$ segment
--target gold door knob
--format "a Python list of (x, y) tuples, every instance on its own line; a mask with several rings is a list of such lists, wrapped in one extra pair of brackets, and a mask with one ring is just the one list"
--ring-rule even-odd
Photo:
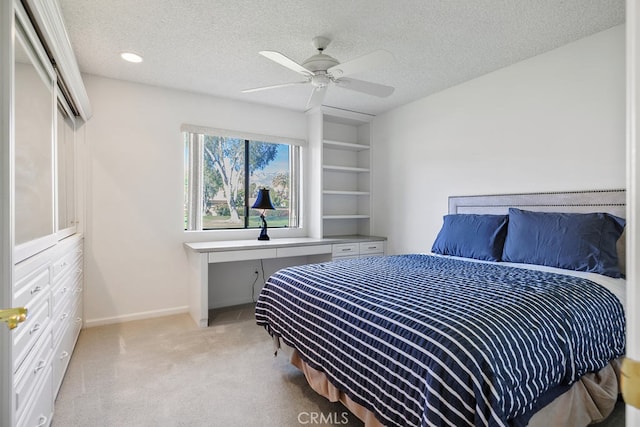
[(21, 307), (15, 308), (0, 310), (0, 321), (5, 322), (9, 329), (13, 329), (17, 327), (19, 323), (21, 323), (25, 321), (27, 317), (28, 311), (26, 308)]
[(637, 408), (640, 408), (640, 362), (628, 358), (624, 358), (621, 368), (621, 384), (620, 384), (623, 397), (626, 403)]

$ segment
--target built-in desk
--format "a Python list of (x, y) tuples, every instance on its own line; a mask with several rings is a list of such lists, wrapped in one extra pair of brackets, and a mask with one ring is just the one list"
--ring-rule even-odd
[(280, 258), (326, 254), (328, 259), (344, 258), (350, 257), (384, 255), (384, 238), (372, 236), (342, 236), (319, 239), (303, 237), (299, 238), (280, 238), (267, 241), (247, 240), (185, 243), (189, 261), (189, 301), (190, 313), (195, 322), (201, 327), (208, 327), (208, 297), (210, 280), (208, 265), (212, 263), (219, 263), (260, 259)]

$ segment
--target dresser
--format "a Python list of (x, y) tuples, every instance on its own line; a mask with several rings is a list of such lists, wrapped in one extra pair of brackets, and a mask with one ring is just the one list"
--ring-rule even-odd
[(83, 237), (79, 234), (75, 234), (59, 242), (54, 246), (18, 263), (15, 268), (13, 291), (14, 306), (25, 306), (28, 310), (28, 316), (25, 322), (12, 331), (15, 405), (15, 418), (17, 426), (45, 426), (50, 424), (53, 413), (53, 405), (75, 346), (83, 321)]

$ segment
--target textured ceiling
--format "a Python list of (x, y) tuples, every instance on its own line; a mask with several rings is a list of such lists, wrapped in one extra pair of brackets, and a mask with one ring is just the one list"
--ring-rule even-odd
[[(259, 50), (276, 50), (300, 63), (315, 53), (310, 40), (315, 36), (322, 35), (333, 39), (326, 53), (344, 62), (377, 49), (386, 49), (395, 56), (395, 61), (387, 66), (358, 74), (352, 77), (395, 87), (395, 91), (389, 98), (378, 98), (332, 86), (322, 104), (366, 113), (377, 114), (624, 22), (624, 0), (276, 0), (58, 0), (81, 71), (90, 74), (277, 106), (303, 111), (311, 90), (311, 86), (305, 85), (244, 94), (242, 89), (301, 80), (299, 75), (259, 55)], [(145, 57), (142, 64), (125, 63), (119, 56), (121, 51), (134, 51)]]

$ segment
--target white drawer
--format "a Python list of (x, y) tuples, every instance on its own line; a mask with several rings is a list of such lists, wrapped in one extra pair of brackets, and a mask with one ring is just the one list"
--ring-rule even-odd
[(74, 328), (70, 324), (70, 327), (66, 329), (62, 340), (55, 350), (52, 361), (53, 373), (53, 395), (55, 400), (63, 379), (73, 351), (76, 340), (74, 333)]
[(70, 326), (73, 330), (74, 339), (77, 337), (83, 325), (83, 304), (81, 300), (77, 300), (74, 305), (74, 309), (73, 309), (71, 318), (69, 320)]
[(31, 276), (34, 272), (39, 270), (44, 267), (48, 268), (53, 258), (54, 250), (48, 249), (22, 261), (16, 265), (14, 277), (14, 292), (18, 290), (20, 286), (29, 281), (22, 280), (28, 276)]
[(371, 242), (361, 242), (359, 245), (359, 251), (360, 255), (374, 254), (379, 253), (384, 253), (384, 241), (373, 241)]
[(52, 288), (53, 308), (55, 314), (61, 307), (65, 305), (67, 301), (75, 297), (72, 295), (77, 295), (82, 289), (81, 282), (82, 284), (82, 273), (80, 269), (76, 269), (73, 273), (66, 275), (60, 282), (55, 284)]
[(13, 351), (14, 370), (16, 371), (33, 345), (50, 323), (50, 298), (47, 298), (34, 308), (28, 307), (29, 311), (27, 319), (14, 330), (12, 331), (14, 344)]
[(53, 321), (53, 338), (54, 346), (59, 345), (63, 335), (71, 323), (72, 322), (73, 314), (75, 307), (74, 303), (70, 299), (59, 312), (54, 314)]
[(257, 259), (261, 259), (276, 258), (277, 254), (276, 248), (267, 248), (263, 249), (256, 249), (232, 251), (214, 252), (210, 252), (208, 258), (208, 263), (226, 262), (239, 261)]
[(72, 295), (71, 299), (74, 300), (81, 300), (82, 298), (83, 286), (83, 279), (82, 274), (79, 274), (76, 278), (72, 290)]
[(59, 259), (53, 262), (53, 266), (52, 268), (54, 281), (58, 280), (64, 276), (68, 272), (72, 270), (74, 263), (76, 263), (78, 255), (74, 251), (66, 254)]
[(56, 259), (60, 259), (64, 257), (70, 253), (82, 254), (83, 248), (83, 240), (80, 235), (76, 234), (64, 239), (60, 241), (56, 247)]
[(52, 342), (51, 333), (48, 333), (41, 342), (35, 357), (31, 357), (25, 362), (25, 366), (21, 368), (15, 391), (16, 418), (20, 418), (27, 407), (36, 388), (42, 381), (45, 375), (49, 370), (52, 351)]
[(25, 307), (31, 304), (32, 301), (49, 291), (50, 277), (49, 265), (44, 265), (26, 277), (18, 283), (16, 285), (14, 293), (14, 307)]
[(72, 287), (73, 283), (63, 283), (53, 289), (52, 295), (53, 305), (53, 312), (56, 313), (61, 310), (62, 307), (65, 306), (70, 299), (73, 291)]
[(313, 245), (311, 246), (288, 247), (282, 248), (277, 248), (277, 257), (287, 257), (300, 256), (320, 254), (325, 254), (332, 253), (332, 245)]
[(50, 425), (53, 413), (52, 380), (52, 369), (49, 365), (45, 370), (45, 375), (46, 377), (43, 383), (31, 400), (29, 407), (22, 419), (18, 418), (17, 427), (45, 427)]
[(332, 245), (332, 256), (335, 257), (342, 256), (359, 255), (359, 247), (358, 243), (345, 243), (343, 244), (336, 244)]
[[(65, 258), (63, 269), (59, 274), (55, 275), (52, 282), (52, 286), (56, 286), (61, 283), (67, 282), (82, 273), (82, 257), (75, 254), (71, 254), (68, 258)], [(55, 274), (55, 263), (52, 268)]]
[(54, 281), (60, 278), (69, 271), (75, 268), (79, 265), (81, 265), (82, 253), (83, 252), (82, 245), (82, 239), (71, 237), (62, 241), (56, 248), (56, 257), (53, 263), (53, 269), (52, 267)]
[(70, 319), (70, 327), (74, 330), (73, 334), (76, 339), (78, 335), (83, 326), (83, 301), (77, 301), (75, 305), (75, 310), (72, 315), (72, 319)]
[(78, 301), (72, 314), (68, 320), (67, 327), (60, 342), (57, 346), (54, 351), (52, 362), (53, 368), (53, 396), (54, 402), (62, 384), (67, 368), (72, 356), (82, 325), (82, 303)]

